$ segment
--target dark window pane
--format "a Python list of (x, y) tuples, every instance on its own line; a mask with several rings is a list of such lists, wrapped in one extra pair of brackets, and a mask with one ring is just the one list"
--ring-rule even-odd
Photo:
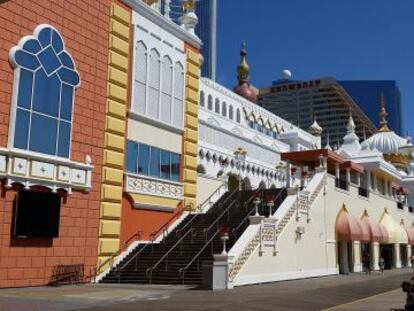
[(72, 105), (73, 87), (66, 84), (62, 84), (62, 90), (61, 105), (60, 118), (70, 121), (71, 121), (72, 109)]
[(57, 117), (58, 113), (59, 102), (60, 96), (60, 81), (56, 74), (48, 78), (43, 70), (38, 70), (35, 75), (35, 84), (33, 98), (33, 105), (32, 109), (36, 111)]
[(23, 149), (27, 149), (28, 134), (29, 122), (29, 113), (20, 109), (17, 109), (16, 119), (15, 126), (14, 147), (17, 148)]
[(70, 136), (70, 131), (71, 127), (69, 122), (67, 122), (61, 121), (59, 127), (59, 131), (58, 152), (58, 156), (68, 158), (69, 156)]
[(172, 167), (171, 180), (178, 181), (180, 181), (180, 156), (181, 155), (172, 153), (171, 156)]
[(33, 77), (33, 73), (27, 70), (21, 68), (20, 73), (19, 87), (18, 96), (18, 100), (17, 104), (19, 107), (23, 107), (29, 109), (31, 104), (32, 94)]
[(170, 179), (171, 173), (171, 161), (170, 156), (171, 158), (171, 153), (167, 151), (161, 151), (161, 178), (166, 179)]
[(157, 148), (151, 147), (150, 162), (150, 176), (155, 177), (160, 177), (160, 150)]
[(30, 132), (30, 138), (29, 149), (33, 151), (47, 154), (52, 155), (56, 155), (56, 147), (57, 125), (57, 120), (52, 118), (39, 115), (32, 113), (32, 116)]
[(148, 172), (149, 166), (149, 146), (141, 144), (139, 146), (139, 150), (138, 169), (138, 173), (144, 175), (148, 175), (149, 171)]
[(137, 163), (138, 155), (138, 145), (137, 143), (132, 141), (128, 141), (127, 144), (127, 151), (126, 168), (128, 172), (130, 172), (137, 173), (138, 171)]
[(40, 52), (37, 56), (43, 66), (44, 69), (48, 75), (52, 74), (55, 71), (61, 66), (61, 64), (56, 54), (51, 46), (50, 46)]

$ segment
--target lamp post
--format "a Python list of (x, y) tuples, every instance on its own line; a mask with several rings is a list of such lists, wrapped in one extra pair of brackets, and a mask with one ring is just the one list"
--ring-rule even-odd
[(266, 203), (268, 207), (269, 211), (269, 213), (268, 217), (270, 217), (272, 214), (272, 209), (274, 206), (274, 199), (275, 199), (274, 195), (270, 194), (271, 195), (268, 195), (267, 199), (267, 203)]
[(222, 240), (223, 244), (223, 249), (221, 255), (227, 255), (226, 246), (226, 241), (229, 240), (229, 229), (228, 225), (226, 225), (222, 224), (219, 229), (220, 233), (220, 239)]
[(238, 170), (239, 184), (239, 191), (243, 190), (242, 189), (242, 188), (241, 181), (242, 183), (241, 176), (241, 166), (244, 165), (244, 164), (246, 160), (247, 151), (245, 150), (241, 147), (239, 147), (234, 153), (236, 164)]

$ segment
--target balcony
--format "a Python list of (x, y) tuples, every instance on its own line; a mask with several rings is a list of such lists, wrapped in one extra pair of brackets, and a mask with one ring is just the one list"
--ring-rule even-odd
[(368, 198), (369, 196), (369, 191), (367, 189), (360, 187), (358, 189), (358, 193), (360, 196)]

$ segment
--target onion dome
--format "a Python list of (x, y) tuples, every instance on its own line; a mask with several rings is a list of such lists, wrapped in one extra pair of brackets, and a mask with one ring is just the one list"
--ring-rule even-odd
[(385, 108), (385, 102), (384, 97), (385, 96), (381, 95), (381, 109), (379, 115), (380, 119), (380, 127), (378, 130), (378, 132), (365, 141), (364, 144), (368, 145), (372, 149), (376, 149), (380, 152), (385, 155), (390, 154), (398, 154), (400, 148), (407, 145), (407, 139), (401, 137), (394, 132), (389, 129), (386, 118), (388, 114)]
[(319, 137), (320, 137), (323, 131), (322, 127), (317, 123), (316, 119), (314, 119), (314, 121), (310, 127), (308, 128), (308, 132), (313, 135)]
[(241, 52), (240, 51), (241, 60), (237, 68), (238, 74), (238, 86), (234, 87), (234, 92), (248, 100), (254, 103), (258, 102), (257, 101), (257, 94), (250, 86), (249, 80), (249, 76), (250, 68), (246, 60), (247, 53), (246, 48), (246, 44), (247, 43), (243, 42)]

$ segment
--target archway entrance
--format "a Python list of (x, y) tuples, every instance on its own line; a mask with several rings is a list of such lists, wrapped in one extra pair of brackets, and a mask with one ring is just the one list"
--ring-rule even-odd
[(263, 181), (260, 182), (258, 187), (260, 188), (258, 189), (266, 189), (266, 183)]
[(239, 188), (239, 181), (238, 176), (231, 174), (228, 179), (228, 189), (231, 193), (232, 192), (236, 190)]
[(250, 179), (247, 177), (243, 179), (242, 182), (242, 190), (252, 190)]

